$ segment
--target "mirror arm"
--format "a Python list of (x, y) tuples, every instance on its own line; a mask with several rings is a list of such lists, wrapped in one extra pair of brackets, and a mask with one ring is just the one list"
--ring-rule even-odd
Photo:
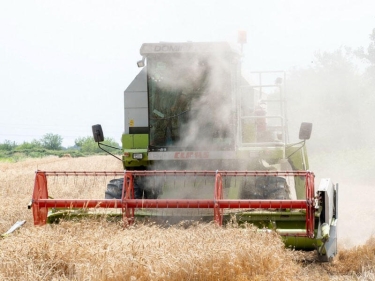
[(303, 144), (298, 148), (294, 151), (294, 152), (290, 154), (287, 158), (289, 158), (304, 147), (305, 145), (305, 140), (302, 141), (296, 144)]
[(111, 146), (103, 144), (102, 144), (98, 142), (98, 147), (105, 152), (111, 155), (121, 161), (123, 160), (121, 159), (108, 151), (102, 148), (101, 145), (108, 147), (109, 147), (121, 150), (122, 149)]

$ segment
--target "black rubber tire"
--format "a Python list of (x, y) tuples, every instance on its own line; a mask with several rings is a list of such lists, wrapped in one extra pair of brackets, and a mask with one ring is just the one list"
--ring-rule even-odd
[[(114, 179), (110, 181), (107, 185), (107, 188), (105, 192), (105, 199), (121, 199), (122, 197), (122, 192), (124, 181), (123, 177), (118, 179)], [(143, 197), (143, 193), (147, 193), (146, 192), (142, 192), (140, 185), (136, 180), (134, 183), (134, 195), (135, 199), (140, 199)], [(146, 199), (148, 198), (146, 194)]]
[(110, 181), (107, 185), (107, 188), (105, 192), (105, 199), (121, 199), (122, 195), (123, 184), (124, 180), (123, 178), (118, 178), (120, 179), (114, 179)]

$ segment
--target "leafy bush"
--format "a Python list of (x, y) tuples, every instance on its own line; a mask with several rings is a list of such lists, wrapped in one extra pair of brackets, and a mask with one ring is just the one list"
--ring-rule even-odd
[[(85, 154), (100, 154), (104, 153), (102, 149), (99, 148), (98, 144), (94, 141), (93, 137), (89, 136), (90, 137), (82, 137), (75, 140), (75, 145), (80, 148), (80, 151)], [(119, 151), (115, 148), (120, 148), (119, 144), (114, 140), (110, 138), (107, 138), (103, 143), (103, 144), (114, 147), (114, 148), (109, 147), (105, 147), (105, 149), (112, 153)]]
[(24, 142), (20, 145), (15, 146), (13, 149), (14, 150), (19, 150), (17, 151), (26, 150), (34, 150), (41, 149), (42, 147), (42, 145), (40, 141), (34, 139), (33, 141), (29, 142)]
[(15, 148), (17, 145), (14, 141), (6, 140), (5, 139), (4, 143), (0, 144), (0, 150), (4, 150), (9, 151)]
[(60, 135), (49, 133), (45, 135), (44, 135), (42, 139), (41, 138), (41, 143), (44, 148), (52, 150), (60, 150), (62, 149), (62, 145), (63, 139)]

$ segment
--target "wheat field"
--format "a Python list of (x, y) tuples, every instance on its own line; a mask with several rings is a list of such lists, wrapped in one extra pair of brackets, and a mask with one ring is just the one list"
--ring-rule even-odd
[[(221, 228), (211, 224), (197, 223), (190, 225), (179, 225), (167, 228), (154, 224), (138, 224), (124, 229), (121, 222), (109, 222), (105, 220), (83, 220), (78, 222), (64, 221), (59, 224), (40, 227), (33, 226), (32, 212), (26, 208), (32, 196), (35, 170), (63, 170), (110, 171), (122, 169), (121, 163), (110, 156), (95, 156), (85, 158), (63, 158), (49, 157), (41, 159), (28, 159), (14, 163), (0, 163), (0, 233), (5, 233), (17, 220), (26, 220), (26, 224), (11, 235), (0, 240), (0, 280), (132, 280), (307, 280), (375, 280), (375, 238), (370, 238), (363, 244), (351, 247), (339, 249), (339, 253), (332, 263), (320, 263), (315, 260), (315, 253), (306, 253), (285, 249), (279, 237), (274, 233), (259, 233), (252, 226), (238, 228), (235, 224)], [(108, 178), (94, 183), (75, 181), (74, 185), (64, 184), (68, 188), (57, 190), (64, 196), (74, 198), (88, 194), (98, 198), (104, 198), (105, 182)]]

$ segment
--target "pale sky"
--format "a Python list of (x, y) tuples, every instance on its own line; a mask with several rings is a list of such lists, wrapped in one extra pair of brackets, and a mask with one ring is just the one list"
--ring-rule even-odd
[(315, 51), (332, 51), (344, 46), (355, 48), (369, 45), (369, 35), (375, 26), (375, 0), (356, 1), (329, 0), (304, 1), (300, 0), (232, 1), (195, 0), (89, 1), (9, 1), (1, 0), (0, 8), (0, 143), (9, 140), (19, 143), (41, 138), (47, 133), (60, 134), (64, 139), (63, 146), (71, 146), (78, 137), (91, 136), (91, 126), (98, 123), (102, 124), (105, 136), (120, 141), (124, 126), (123, 92), (139, 71), (135, 62), (141, 58), (139, 51), (142, 44), (164, 41), (174, 42), (195, 41), (227, 41), (236, 45), (238, 29), (247, 31), (248, 41), (244, 48), (245, 57), (244, 68), (248, 70), (287, 70), (292, 68), (310, 66)]

